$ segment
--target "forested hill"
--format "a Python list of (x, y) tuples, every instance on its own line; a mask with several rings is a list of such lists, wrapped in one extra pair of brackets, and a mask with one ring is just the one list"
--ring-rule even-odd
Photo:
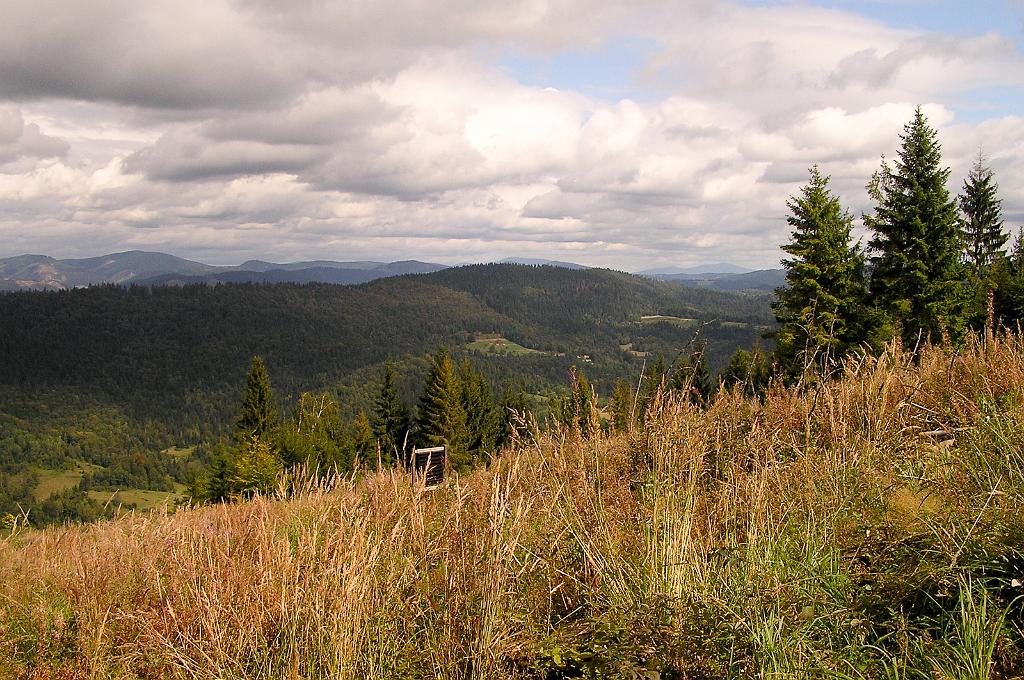
[(599, 386), (621, 376), (636, 374), (643, 352), (660, 352), (671, 358), (691, 339), (700, 323), (715, 320), (701, 330), (713, 362), (719, 364), (735, 347), (752, 345), (771, 321), (767, 300), (679, 286), (606, 270), (574, 270), (506, 264), (464, 266), (429, 274), (389, 278), (357, 286), (310, 284), (143, 287), (102, 286), (62, 291), (0, 294), (0, 383), (19, 390), (72, 387), (117, 403), (139, 417), (191, 422), (204, 418), (222, 420), (234, 405), (251, 356), (262, 354), (280, 394), (332, 387), (352, 373), (392, 357), (423, 354), (444, 345), (458, 352), (479, 349), (478, 338), (502, 338), (533, 351), (513, 358), (502, 352), (481, 352), (479, 360), (494, 379), (514, 378), (516, 373), (538, 373), (547, 383), (561, 380), (568, 365), (584, 356)]
[(637, 321), (641, 316), (657, 314), (760, 324), (774, 323), (765, 297), (735, 295), (718, 291), (688, 287), (651, 280), (640, 276), (604, 269), (575, 270), (549, 266), (526, 266), (507, 264), (491, 264), (451, 268), (429, 275), (429, 280), (469, 293), (499, 313), (521, 321), (536, 329), (556, 329), (562, 333), (590, 332), (595, 325), (606, 328)]

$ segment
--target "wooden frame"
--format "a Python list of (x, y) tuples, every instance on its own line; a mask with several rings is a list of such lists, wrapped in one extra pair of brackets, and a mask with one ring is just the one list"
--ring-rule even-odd
[(414, 475), (423, 475), (426, 489), (435, 489), (444, 481), (447, 465), (447, 455), (445, 446), (438, 446), (426, 448), (414, 448), (412, 452), (412, 469)]

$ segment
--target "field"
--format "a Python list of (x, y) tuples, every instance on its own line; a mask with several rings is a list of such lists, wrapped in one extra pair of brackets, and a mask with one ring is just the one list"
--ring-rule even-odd
[(482, 335), (476, 337), (475, 341), (466, 345), (467, 350), (489, 354), (518, 356), (516, 355), (539, 355), (544, 353), (538, 350), (527, 348), (503, 337), (490, 335)]
[(927, 347), (915, 358), (893, 348), (884, 357), (848, 363), (843, 379), (813, 381), (802, 391), (775, 384), (762, 402), (728, 391), (703, 409), (676, 393), (656, 398), (642, 421), (626, 432), (601, 432), (593, 412), (576, 429), (539, 433), (519, 442), (484, 468), (429, 492), (398, 470), (319, 480), (298, 473), (280, 487), (289, 495), (166, 513), (136, 514), (89, 526), (20, 531), (15, 526), (0, 543), (0, 673), (21, 678), (697, 678), (976, 679), (1021, 677), (1024, 670), (1022, 587), (1024, 555), (1024, 343), (1013, 336), (953, 349)]
[(99, 502), (104, 504), (111, 503), (114, 507), (123, 506), (130, 506), (139, 511), (147, 511), (161, 508), (166, 503), (173, 509), (180, 492), (185, 487), (178, 485), (182, 488), (175, 492), (145, 490), (141, 489), (128, 489), (113, 491), (88, 491), (88, 495)]
[(650, 323), (654, 323), (665, 322), (684, 327), (691, 327), (698, 323), (697, 319), (680, 317), (667, 315), (645, 315), (640, 317), (640, 322), (645, 324)]
[(81, 463), (73, 469), (65, 470), (56, 470), (42, 469), (36, 470), (39, 480), (33, 493), (37, 499), (44, 499), (55, 493), (76, 487), (86, 471), (100, 469), (100, 467), (85, 463)]

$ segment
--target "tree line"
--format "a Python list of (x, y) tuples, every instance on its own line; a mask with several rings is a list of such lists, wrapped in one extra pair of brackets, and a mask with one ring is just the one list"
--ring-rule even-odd
[(956, 197), (946, 188), (951, 169), (943, 166), (937, 134), (919, 107), (903, 129), (898, 156), (890, 163), (884, 159), (866, 186), (874, 208), (862, 218), (871, 235), (866, 247), (852, 238), (854, 217), (829, 186), (830, 178), (814, 165), (807, 184), (787, 201), (791, 239), (785, 246), (786, 286), (778, 291), (772, 308), (779, 323), (774, 358), (780, 371), (791, 379), (808, 369), (823, 371), (837, 366), (853, 351), (874, 351), (890, 339), (898, 338), (910, 349), (927, 340), (959, 342), (969, 331), (981, 331), (986, 325), (1018, 323), (1024, 311), (1024, 264), (1020, 234), (1009, 254), (995, 175), (980, 152)]
[(525, 393), (506, 384), (497, 394), (485, 376), (466, 358), (456, 364), (446, 347), (434, 352), (429, 372), (415, 408), (411, 409), (400, 395), (396, 370), (390, 359), (383, 364), (371, 412), (360, 411), (352, 420), (345, 420), (335, 396), (328, 392), (303, 392), (289, 414), (283, 417), (271, 386), (269, 373), (260, 355), (253, 358), (247, 373), (232, 443), (222, 443), (212, 456), (209, 473), (192, 481), (189, 489), (194, 500), (220, 501), (257, 492), (265, 493), (276, 488), (282, 472), (298, 465), (324, 472), (342, 472), (408, 465), (413, 446), (446, 446), (450, 466), (463, 472), (486, 460), (531, 426), (531, 410)]

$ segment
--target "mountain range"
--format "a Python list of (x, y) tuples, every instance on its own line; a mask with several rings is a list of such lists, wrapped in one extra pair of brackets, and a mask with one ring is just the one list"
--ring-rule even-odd
[[(0, 291), (67, 289), (99, 284), (134, 284), (154, 286), (231, 283), (324, 283), (348, 285), (366, 283), (377, 279), (408, 274), (426, 274), (446, 269), (447, 265), (411, 260), (394, 262), (317, 260), (286, 263), (251, 260), (232, 266), (215, 266), (158, 252), (128, 251), (88, 258), (58, 259), (44, 255), (21, 255), (0, 260)], [(753, 271), (728, 263), (713, 263), (683, 268), (665, 268), (642, 271), (637, 274), (648, 278), (728, 291), (771, 291), (784, 283), (784, 272), (776, 269)], [(585, 270), (590, 268), (577, 263), (527, 258), (508, 258), (501, 263), (559, 267), (563, 269)]]
[(198, 283), (208, 284), (234, 282), (263, 283), (313, 283), (359, 284), (385, 277), (416, 273), (427, 273), (445, 269), (445, 265), (415, 261), (385, 262), (363, 261), (342, 262), (334, 261), (311, 261), (280, 264), (252, 259), (236, 266), (214, 266), (158, 252), (128, 251), (83, 259), (57, 259), (43, 255), (24, 255), (0, 260), (0, 290), (54, 290), (102, 284), (179, 285)]

